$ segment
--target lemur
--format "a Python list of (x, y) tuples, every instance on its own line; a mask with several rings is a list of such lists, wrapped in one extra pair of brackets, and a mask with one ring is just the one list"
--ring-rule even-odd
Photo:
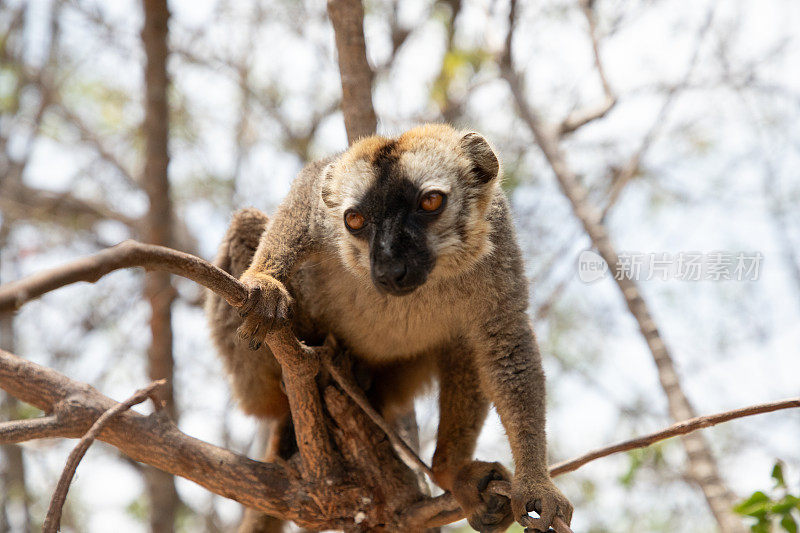
[[(263, 341), (268, 331), (290, 324), (299, 339), (318, 344), (331, 333), (371, 375), (369, 395), (373, 404), (389, 420), (408, 409), (415, 395), (431, 380), (438, 379), (440, 418), (432, 467), (437, 485), (453, 493), (474, 529), (481, 531), (502, 531), (530, 510), (540, 512), (533, 528), (545, 532), (556, 515), (570, 522), (573, 507), (549, 478), (545, 435), (545, 380), (539, 351), (526, 311), (528, 304), (528, 284), (501, 180), (500, 161), (489, 143), (476, 132), (460, 132), (447, 125), (423, 125), (394, 138), (373, 136), (361, 139), (339, 155), (309, 164), (298, 174), (288, 195), (270, 219), (254, 208), (235, 213), (215, 263), (238, 278), (250, 290), (247, 302), (238, 312), (212, 293), (206, 306), (213, 338), (232, 380), (234, 394), (244, 412), (266, 419), (288, 420), (289, 406), (281, 387), (281, 369)], [(513, 478), (501, 464), (471, 460), (490, 404), (494, 404), (508, 436), (516, 469)], [(481, 494), (491, 479), (512, 480), (512, 501), (501, 509), (489, 508)]]

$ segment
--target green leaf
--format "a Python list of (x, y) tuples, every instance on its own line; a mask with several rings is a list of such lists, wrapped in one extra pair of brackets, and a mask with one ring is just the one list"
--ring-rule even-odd
[(734, 507), (734, 511), (739, 514), (759, 518), (766, 516), (769, 506), (771, 502), (768, 496), (763, 491), (756, 491), (747, 499)]
[(783, 471), (783, 464), (781, 461), (777, 461), (774, 466), (772, 470), (771, 476), (775, 481), (777, 487), (786, 487)]
[(783, 516), (779, 524), (783, 527), (783, 529), (789, 533), (798, 533), (798, 525), (794, 518), (789, 514)]
[(645, 451), (636, 449), (631, 451), (627, 454), (629, 459), (629, 466), (628, 471), (619, 478), (620, 483), (626, 487), (630, 488), (633, 484), (636, 475), (644, 464), (645, 460), (644, 455)]
[(792, 495), (787, 495), (782, 499), (776, 502), (772, 506), (772, 512), (779, 514), (788, 514), (792, 510), (796, 508), (800, 508), (798, 505), (800, 505), (800, 499)]
[(771, 527), (769, 522), (765, 520), (760, 520), (750, 528), (753, 533), (771, 533)]

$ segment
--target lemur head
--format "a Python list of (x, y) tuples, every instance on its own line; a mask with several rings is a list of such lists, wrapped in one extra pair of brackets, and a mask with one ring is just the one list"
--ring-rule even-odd
[(473, 265), (490, 250), (487, 213), (497, 186), (500, 167), (498, 159), (487, 141), (476, 133), (459, 132), (447, 125), (426, 125), (411, 130), (394, 139), (374, 136), (359, 141), (324, 169), (322, 197), (339, 241), (339, 252), (345, 265), (359, 275), (368, 276), (379, 291), (396, 296), (408, 294), (429, 280), (456, 275)]

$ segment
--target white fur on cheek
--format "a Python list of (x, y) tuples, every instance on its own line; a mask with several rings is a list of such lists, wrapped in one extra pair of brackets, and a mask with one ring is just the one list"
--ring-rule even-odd
[[(343, 264), (354, 274), (360, 278), (369, 278), (370, 274), (369, 249), (368, 245), (361, 240), (354, 237), (345, 230), (343, 230), (338, 239), (338, 252)], [(354, 253), (353, 247), (358, 248), (358, 253)]]

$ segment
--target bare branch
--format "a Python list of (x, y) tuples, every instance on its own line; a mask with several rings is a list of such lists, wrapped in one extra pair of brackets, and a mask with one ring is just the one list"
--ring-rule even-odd
[(106, 145), (104, 140), (96, 134), (82, 118), (62, 103), (57, 103), (54, 107), (55, 112), (59, 114), (68, 122), (77, 129), (82, 141), (90, 145), (97, 153), (100, 159), (112, 166), (126, 182), (130, 186), (137, 190), (141, 189), (141, 185), (135, 177), (132, 171), (128, 169), (125, 163)]
[(70, 454), (52, 497), (43, 527), (44, 533), (54, 533), (58, 531), (64, 502), (65, 502), (68, 490), (79, 463), (100, 432), (111, 420), (115, 416), (144, 401), (149, 397), (155, 399), (154, 394), (156, 389), (166, 384), (166, 380), (159, 380), (138, 391), (126, 401), (110, 408), (97, 419), (86, 434), (82, 438)]
[[(141, 4), (144, 17), (141, 40), (145, 53), (144, 75), (145, 87), (143, 132), (145, 144), (144, 163), (140, 181), (149, 201), (149, 208), (143, 219), (142, 236), (148, 243), (164, 246), (175, 246), (175, 216), (168, 173), (169, 159), (169, 76), (167, 71), (168, 49), (168, 27), (170, 14), (166, 0), (142, 0)], [(151, 337), (147, 352), (147, 373), (150, 380), (167, 379), (167, 385), (159, 389), (156, 394), (173, 420), (180, 418), (173, 387), (175, 366), (173, 354), (172, 305), (177, 295), (169, 275), (164, 272), (153, 272), (144, 278), (143, 296), (150, 306), (149, 326)], [(144, 468), (144, 478), (150, 509), (149, 523), (152, 531), (173, 531), (179, 504), (179, 499), (172, 476), (153, 468)]]
[(576, 470), (588, 462), (614, 454), (639, 448), (643, 448), (663, 440), (690, 433), (697, 430), (709, 427), (735, 419), (792, 408), (800, 408), (800, 397), (767, 403), (755, 405), (715, 414), (697, 417), (674, 424), (662, 430), (646, 435), (594, 450), (576, 458), (550, 466), (551, 475), (555, 476)]
[[(595, 248), (611, 269), (620, 269), (621, 262), (598, 210), (590, 203), (587, 191), (570, 166), (559, 145), (557, 130), (546, 124), (539, 113), (528, 101), (522, 77), (514, 68), (512, 55), (513, 31), (515, 26), (516, 2), (512, 0), (509, 18), (509, 31), (506, 41), (507, 47), (501, 61), (501, 73), (508, 83), (522, 120), (528, 127), (551, 168), (561, 189)], [(646, 342), (655, 365), (661, 386), (667, 398), (670, 417), (676, 421), (696, 417), (694, 408), (683, 390), (674, 360), (656, 324), (651, 311), (636, 281), (625, 275), (614, 275), (615, 280), (631, 315), (635, 319)], [(702, 489), (709, 507), (723, 530), (739, 533), (744, 531), (739, 520), (733, 516), (731, 510), (735, 502), (735, 497), (723, 480), (709, 444), (701, 434), (692, 433), (683, 438), (688, 460), (688, 477)]]
[(30, 187), (20, 182), (16, 183), (11, 181), (2, 188), (2, 196), (0, 196), (0, 208), (7, 212), (12, 212), (15, 219), (31, 219), (42, 218), (46, 220), (55, 216), (59, 219), (70, 218), (84, 220), (90, 224), (105, 220), (115, 220), (132, 227), (136, 224), (136, 219), (116, 211), (102, 203), (81, 199), (68, 192), (49, 191)]
[(689, 84), (699, 58), (700, 46), (711, 26), (713, 19), (714, 9), (709, 9), (704, 22), (698, 30), (695, 47), (684, 75), (679, 83), (671, 86), (667, 91), (661, 106), (650, 128), (645, 134), (640, 143), (639, 147), (620, 169), (612, 177), (612, 181), (606, 202), (601, 214), (601, 221), (605, 221), (610, 211), (615, 204), (624, 188), (636, 175), (640, 171), (641, 161), (666, 123), (667, 117), (679, 95)]
[(282, 369), (284, 389), (289, 402), (300, 454), (305, 471), (312, 482), (337, 479), (341, 477), (341, 468), (337, 463), (325, 423), (325, 418), (315, 379), (319, 369), (320, 356), (319, 352), (326, 350), (325, 346), (318, 351), (301, 344), (288, 327), (268, 334), (266, 340)]
[(564, 136), (595, 120), (605, 117), (616, 104), (617, 98), (608, 81), (600, 54), (600, 47), (596, 24), (596, 14), (589, 0), (579, 0), (581, 10), (588, 23), (588, 32), (592, 47), (595, 69), (603, 87), (605, 99), (599, 106), (575, 111), (567, 116), (559, 125), (557, 129), (559, 136)]
[[(132, 267), (143, 267), (148, 270), (162, 270), (188, 278), (209, 288), (224, 297), (229, 304), (238, 307), (245, 301), (247, 291), (239, 281), (215, 266), (199, 258), (164, 247), (144, 244), (130, 240), (96, 254), (0, 287), (0, 312), (17, 309), (24, 303), (63, 286), (80, 281), (95, 282), (105, 275), (115, 270)], [(319, 362), (315, 351), (297, 342), (293, 335), (281, 332), (272, 335), (271, 341), (282, 348), (275, 351), (277, 358), (284, 354), (298, 354), (288, 359), (279, 361), (289, 374), (305, 377), (316, 375)], [(369, 405), (338, 367), (331, 363), (328, 355), (326, 366), (342, 388), (389, 437), (391, 441), (430, 476), (430, 469)], [(312, 432), (324, 430), (319, 425), (324, 417), (320, 414), (309, 419), (309, 427), (318, 427)], [(308, 452), (308, 459), (331, 455), (329, 450), (313, 449)], [(316, 402), (308, 398), (305, 403), (310, 406)], [(326, 469), (331, 470), (334, 466), (328, 465)]]
[(116, 246), (56, 268), (41, 272), (24, 279), (0, 286), (0, 313), (15, 310), (25, 303), (55, 289), (80, 281), (93, 283), (109, 273), (122, 268), (142, 267), (148, 270), (160, 270), (185, 277), (209, 288), (226, 299), (229, 304), (238, 307), (242, 305), (247, 295), (246, 289), (232, 276), (206, 261), (195, 256), (160, 246), (143, 244), (131, 239)]
[(0, 444), (10, 444), (22, 442), (35, 439), (57, 437), (63, 434), (65, 425), (63, 420), (53, 415), (37, 418), (5, 422), (0, 424)]
[(367, 61), (363, 25), (364, 12), (361, 0), (328, 0), (327, 9), (334, 29), (342, 87), (342, 107), (348, 139), (351, 144), (359, 138), (373, 134), (376, 130), (377, 121), (372, 101), (372, 71)]
[(457, 521), (465, 517), (459, 505), (451, 493), (447, 492), (439, 496), (421, 501), (409, 507), (404, 514), (405, 522), (410, 525), (416, 525), (417, 528), (408, 527), (408, 529), (413, 531), (440, 527)]
[[(323, 525), (319, 510), (281, 465), (258, 462), (185, 435), (160, 411), (146, 417), (132, 411), (126, 411), (113, 418), (97, 437), (114, 446), (133, 459), (193, 481), (213, 492), (268, 513), (309, 524)], [(0, 350), (0, 387), (12, 395), (62, 419), (71, 421), (60, 436), (77, 438), (82, 436), (101, 415), (118, 404), (89, 386), (72, 380), (55, 371)]]

